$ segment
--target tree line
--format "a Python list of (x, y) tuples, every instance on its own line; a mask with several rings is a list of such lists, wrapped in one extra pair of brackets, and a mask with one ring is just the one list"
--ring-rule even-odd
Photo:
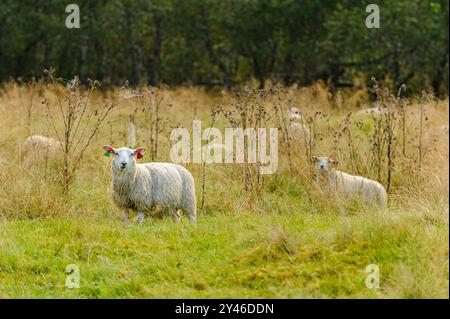
[[(54, 68), (58, 76), (68, 79), (78, 74), (81, 79), (98, 79), (105, 85), (120, 85), (127, 79), (131, 84), (208, 85), (234, 86), (254, 78), (261, 87), (268, 80), (285, 84), (308, 85), (321, 79), (333, 88), (354, 85), (355, 77), (367, 84), (373, 76), (397, 89), (405, 82), (412, 92), (431, 87), (437, 95), (447, 95), (449, 79), (449, 49), (448, 44), (449, 0), (394, 0), (372, 1), (349, 0), (114, 0), (78, 1), (81, 17), (79, 29), (68, 29), (65, 24), (67, 5), (74, 1), (60, 0), (1, 0), (0, 5), (0, 82), (13, 78), (25, 80), (42, 77), (45, 69)], [(380, 28), (367, 29), (365, 22), (367, 15), (365, 8), (370, 3), (377, 3), (380, 9)]]

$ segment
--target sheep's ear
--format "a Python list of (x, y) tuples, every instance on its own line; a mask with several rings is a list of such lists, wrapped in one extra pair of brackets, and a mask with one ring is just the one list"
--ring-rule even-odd
[(320, 159), (316, 156), (312, 156), (311, 159), (311, 161), (316, 162)]
[(135, 154), (137, 159), (141, 159), (145, 153), (146, 149), (145, 151), (145, 148), (141, 147), (139, 148), (138, 148), (134, 151), (134, 155)]
[(115, 154), (115, 152), (114, 148), (108, 145), (104, 145), (103, 148), (108, 154)]
[(338, 161), (336, 160), (330, 159), (330, 163), (334, 166), (336, 166), (338, 163)]

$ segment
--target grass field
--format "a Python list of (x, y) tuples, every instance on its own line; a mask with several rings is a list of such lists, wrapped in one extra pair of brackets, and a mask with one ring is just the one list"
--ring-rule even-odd
[[(221, 164), (212, 165), (188, 164), (195, 178), (199, 205), (197, 225), (191, 225), (185, 217), (178, 225), (170, 218), (147, 218), (142, 226), (133, 221), (127, 229), (108, 196), (107, 190), (110, 180), (110, 159), (102, 156), (101, 145), (126, 146), (128, 117), (141, 102), (129, 101), (110, 116), (89, 146), (66, 195), (62, 190), (59, 177), (62, 161), (56, 156), (30, 167), (21, 162), (21, 144), (30, 133), (54, 136), (40, 98), (48, 93), (45, 88), (37, 89), (11, 84), (4, 86), (0, 97), (0, 110), (5, 115), (0, 118), (0, 188), (0, 298), (347, 298), (449, 298), (448, 135), (440, 134), (431, 138), (425, 133), (440, 125), (448, 125), (448, 101), (427, 101), (423, 127), (423, 140), (417, 141), (417, 112), (425, 102), (412, 99), (408, 107), (406, 155), (401, 151), (401, 137), (397, 140), (389, 199), (389, 211), (384, 211), (331, 197), (319, 189), (311, 175), (311, 166), (302, 152), (294, 152), (291, 172), (284, 147), (280, 146), (279, 168), (276, 174), (262, 177), (257, 190), (246, 191), (242, 166)], [(307, 115), (318, 111), (327, 112), (330, 116), (316, 122), (317, 136), (312, 155), (332, 154), (340, 160), (340, 169), (376, 178), (377, 171), (371, 164), (371, 147), (367, 141), (375, 129), (375, 121), (369, 116), (359, 117), (348, 124), (353, 135), (346, 135), (336, 143), (327, 127), (338, 131), (347, 112), (359, 107), (355, 95), (344, 97), (344, 105), (335, 105), (320, 89), (295, 89), (285, 104), (297, 102)], [(215, 104), (232, 105), (228, 98), (196, 88), (168, 90), (163, 103), (172, 105), (162, 112), (167, 130), (161, 131), (158, 160), (167, 162), (170, 143), (166, 140), (171, 127), (181, 126), (190, 128), (193, 118), (199, 118), (209, 125), (211, 108)], [(151, 148), (145, 113), (135, 113), (138, 144)], [(76, 264), (80, 271), (80, 288), (71, 290), (66, 287), (66, 266)], [(376, 264), (380, 271), (379, 289), (366, 288), (366, 266)], [(91, 103), (101, 103), (101, 98), (114, 96), (117, 91), (95, 96)], [(226, 118), (216, 121), (217, 127), (227, 127)], [(57, 110), (57, 104), (49, 97), (50, 110)], [(383, 165), (381, 182), (386, 185), (386, 169)], [(422, 142), (420, 166), (417, 159)], [(204, 208), (199, 206), (204, 194)]]
[[(448, 250), (448, 227), (434, 224), (413, 215), (364, 213), (357, 215), (342, 216), (333, 212), (311, 213), (298, 208), (288, 212), (254, 216), (250, 212), (239, 216), (207, 216), (200, 218), (197, 226), (193, 227), (186, 222), (179, 225), (167, 220), (149, 220), (143, 225), (133, 225), (125, 230), (121, 221), (104, 217), (97, 220), (76, 218), (27, 221), (3, 221), (1, 229), (1, 297), (12, 298), (22, 297), (29, 298), (194, 298), (199, 297), (252, 298), (364, 298), (385, 297), (424, 298), (445, 297), (448, 290), (448, 265), (446, 261)], [(369, 290), (365, 285), (365, 267), (371, 263), (380, 266), (380, 289)], [(66, 267), (69, 263), (80, 266), (80, 289), (67, 289), (65, 285)]]

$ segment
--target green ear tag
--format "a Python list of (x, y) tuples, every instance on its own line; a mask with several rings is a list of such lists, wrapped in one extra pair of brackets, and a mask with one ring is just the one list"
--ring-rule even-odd
[(110, 153), (109, 152), (105, 152), (103, 155), (106, 157), (110, 157)]

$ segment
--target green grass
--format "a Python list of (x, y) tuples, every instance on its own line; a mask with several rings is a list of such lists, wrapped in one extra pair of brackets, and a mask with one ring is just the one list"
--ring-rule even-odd
[[(334, 202), (298, 176), (283, 173), (264, 178), (263, 198), (245, 203), (238, 171), (224, 167), (218, 172), (215, 166), (207, 167), (205, 210), (199, 212), (197, 226), (192, 226), (185, 217), (180, 224), (175, 224), (170, 217), (161, 219), (148, 217), (143, 225), (133, 223), (126, 229), (106, 192), (110, 177), (108, 160), (102, 166), (94, 155), (71, 189), (70, 197), (62, 198), (56, 185), (42, 178), (31, 178), (24, 171), (16, 180), (4, 171), (0, 178), (11, 185), (4, 190), (0, 210), (0, 298), (274, 298), (448, 298), (448, 259), (449, 249), (448, 204), (440, 195), (432, 196), (415, 192), (414, 198), (401, 194), (390, 196), (390, 211), (382, 212), (351, 203)], [(370, 263), (380, 267), (380, 289), (368, 289), (364, 283), (368, 274), (364, 271)], [(66, 266), (76, 264), (80, 270), (80, 289), (66, 288)], [(198, 203), (201, 199), (201, 180), (200, 167), (192, 166), (197, 188)]]
[[(196, 226), (192, 226), (185, 220), (177, 225), (170, 219), (147, 219), (143, 225), (133, 224), (126, 230), (120, 219), (109, 216), (101, 218), (54, 218), (45, 220), (4, 220), (0, 227), (0, 298), (194, 298), (198, 297), (251, 298), (371, 298), (390, 297), (399, 298), (448, 297), (448, 225), (425, 224), (413, 216), (394, 216), (374, 212), (342, 216), (338, 213), (316, 214), (294, 209), (290, 212), (259, 214), (200, 216)], [(365, 287), (365, 267), (371, 263), (380, 266), (380, 288), (372, 290)], [(80, 288), (71, 290), (65, 287), (66, 267), (71, 263), (80, 267)]]

